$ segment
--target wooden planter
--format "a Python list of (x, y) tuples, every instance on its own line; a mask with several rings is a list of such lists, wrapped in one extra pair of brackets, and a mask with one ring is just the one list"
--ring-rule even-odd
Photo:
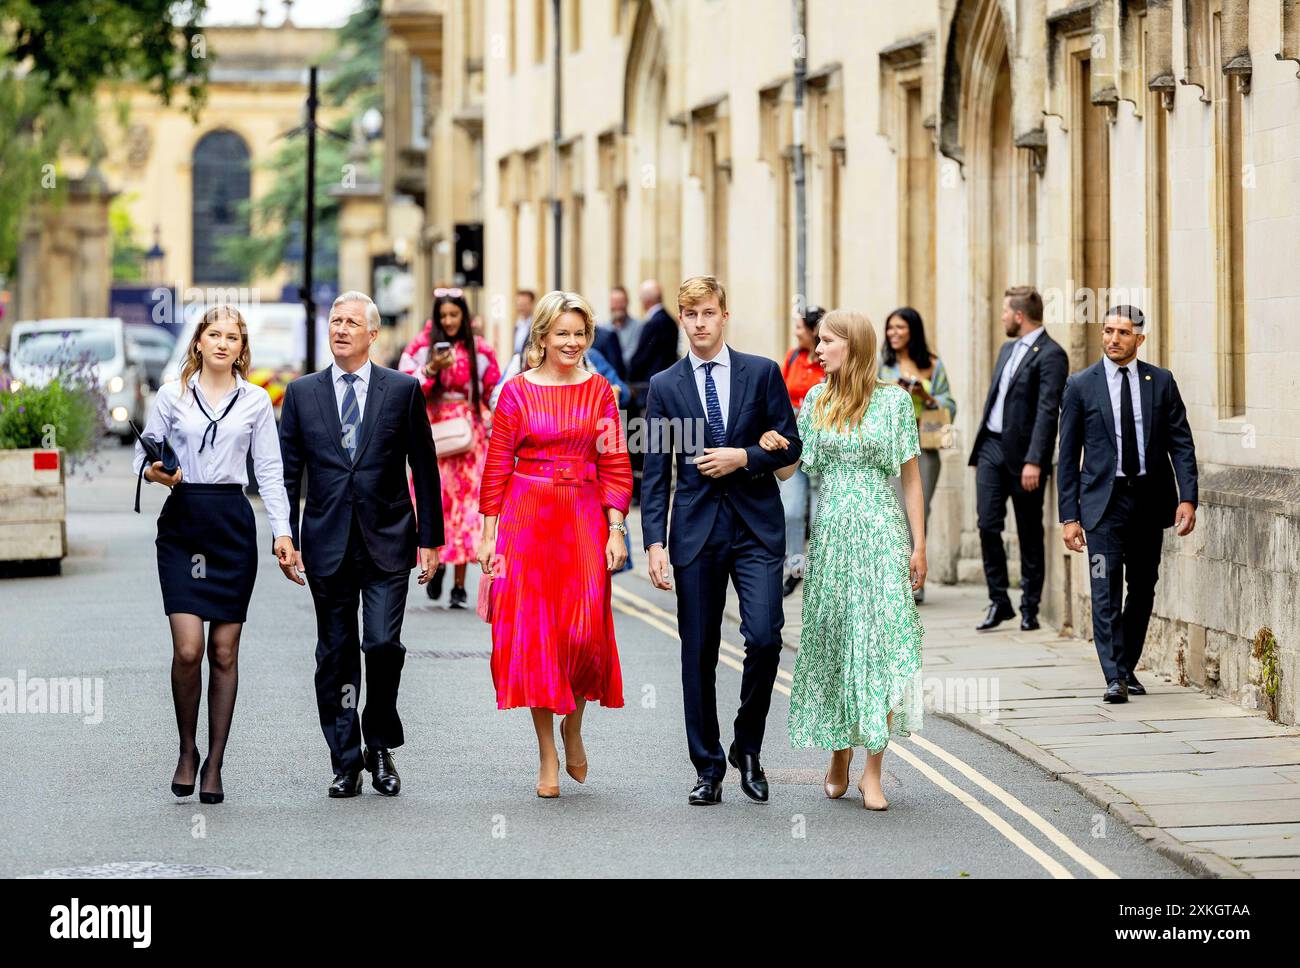
[(64, 477), (64, 456), (61, 450), (21, 449), (17, 450), (0, 450), (0, 562), (45, 562), (57, 572), (61, 559), (67, 555), (66, 523), (66, 499)]

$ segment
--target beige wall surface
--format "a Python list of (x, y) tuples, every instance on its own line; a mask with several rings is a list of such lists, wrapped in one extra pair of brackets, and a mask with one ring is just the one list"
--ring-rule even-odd
[[(513, 287), (554, 288), (550, 201), (558, 193), (569, 233), (579, 213), (581, 251), (565, 241), (560, 282), (576, 280), (601, 316), (613, 282), (631, 287), (653, 271), (670, 294), (684, 275), (719, 271), (730, 292), (732, 344), (776, 358), (790, 344), (789, 311), (801, 302), (794, 278), (793, 55), (802, 43), (807, 55), (807, 301), (863, 310), (877, 323), (900, 304), (927, 306), (927, 332), (947, 364), (959, 405), (954, 448), (946, 452), (930, 525), (931, 573), (941, 580), (981, 579), (972, 474), (964, 467), (1003, 335), (997, 318), (1002, 289), (1021, 282), (1038, 286), (1049, 302), (1048, 331), (1068, 349), (1076, 372), (1099, 358), (1099, 317), (1112, 302), (1137, 302), (1151, 319), (1143, 357), (1174, 370), (1194, 432), (1203, 481), (1201, 523), (1191, 540), (1166, 536), (1165, 568), (1149, 655), (1153, 666), (1252, 704), (1261, 701), (1250, 641), (1260, 626), (1271, 622), (1282, 649), (1281, 716), (1295, 721), (1300, 618), (1279, 588), (1295, 587), (1300, 564), (1286, 549), (1300, 545), (1300, 411), (1293, 388), (1300, 365), (1300, 53), (1281, 25), (1298, 14), (1294, 0), (1100, 0), (1088, 5), (1065, 0), (808, 0), (806, 37), (796, 36), (787, 0), (583, 0), (578, 43), (565, 42), (562, 63), (563, 150), (573, 157), (552, 178), (553, 71), (548, 3), (485, 0), (482, 207), (486, 228), (486, 303), (507, 334)], [(1048, 497), (1048, 617), (1085, 635), (1090, 631), (1086, 560), (1063, 551), (1051, 487)], [(1249, 606), (1214, 608), (1233, 587)]]

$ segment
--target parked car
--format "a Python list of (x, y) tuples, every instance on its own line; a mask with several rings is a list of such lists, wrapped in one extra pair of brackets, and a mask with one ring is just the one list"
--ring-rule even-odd
[(54, 376), (61, 360), (88, 356), (107, 403), (106, 430), (119, 436), (125, 443), (133, 441), (129, 420), (142, 426), (146, 415), (147, 379), (141, 366), (129, 357), (124, 324), (119, 318), (67, 318), (16, 322), (10, 334), (10, 361), (11, 387), (16, 389), (24, 385), (42, 386)]
[(161, 385), (164, 369), (171, 358), (175, 349), (176, 339), (167, 328), (153, 324), (132, 324), (125, 327), (128, 357), (144, 370), (151, 389), (155, 390)]

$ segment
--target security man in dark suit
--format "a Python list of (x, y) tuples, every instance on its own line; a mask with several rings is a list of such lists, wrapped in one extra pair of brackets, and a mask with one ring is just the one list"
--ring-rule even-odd
[[(1104, 701), (1119, 703), (1146, 691), (1133, 674), (1140, 659), (1154, 599), (1164, 529), (1174, 525), (1179, 536), (1190, 534), (1196, 522), (1198, 474), (1193, 440), (1182, 401), (1172, 372), (1135, 359), (1143, 340), (1144, 314), (1136, 307), (1120, 305), (1109, 310), (1103, 324), (1103, 359), (1070, 378), (1063, 399), (1060, 428), (1059, 511), (1066, 548), (1078, 552), (1089, 546), (1094, 641), (1107, 683)], [(1127, 581), (1127, 601), (1122, 593)]]
[(1068, 372), (1068, 354), (1043, 329), (1043, 300), (1034, 287), (1020, 286), (1006, 289), (1001, 319), (1010, 340), (1002, 346), (968, 464), (976, 468), (978, 526), (990, 604), (985, 619), (975, 628), (984, 632), (1015, 616), (1008, 593), (1009, 580), (1003, 536), (1007, 498), (1011, 498), (1017, 525), (1022, 571), (1021, 630), (1039, 629), (1037, 616), (1045, 573), (1043, 501), (1056, 435), (1059, 403)]

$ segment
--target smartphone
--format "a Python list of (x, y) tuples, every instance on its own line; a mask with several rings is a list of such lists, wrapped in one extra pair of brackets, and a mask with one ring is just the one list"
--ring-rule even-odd
[(451, 343), (447, 341), (438, 341), (433, 346), (434, 355), (440, 355), (451, 350)]

